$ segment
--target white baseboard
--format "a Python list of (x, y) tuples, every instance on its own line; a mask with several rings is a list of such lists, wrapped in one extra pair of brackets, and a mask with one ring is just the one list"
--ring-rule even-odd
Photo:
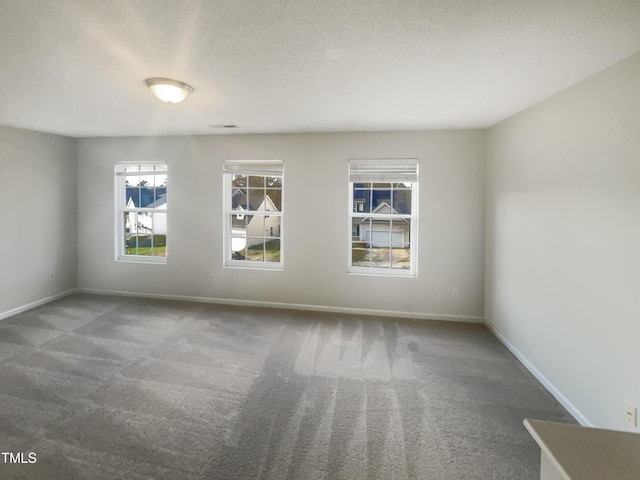
[(582, 426), (590, 427), (594, 426), (573, 404), (570, 400), (538, 370), (517, 348), (488, 321), (485, 321), (486, 325), (492, 332), (529, 371)]
[(387, 310), (365, 309), (345, 307), (302, 304), (234, 299), (176, 295), (139, 292), (106, 290), (100, 289), (80, 288), (77, 292), (91, 294), (113, 295), (170, 300), (186, 301), (215, 304), (258, 307), (287, 309), (337, 313), (406, 318), (421, 320), (436, 320), (475, 323), (484, 323), (483, 317), (461, 315), (439, 314)]
[(11, 316), (16, 315), (31, 309), (45, 304), (77, 292), (77, 289), (73, 288), (57, 294), (40, 299), (22, 306), (16, 307), (7, 311), (0, 313), (0, 320), (7, 318)]

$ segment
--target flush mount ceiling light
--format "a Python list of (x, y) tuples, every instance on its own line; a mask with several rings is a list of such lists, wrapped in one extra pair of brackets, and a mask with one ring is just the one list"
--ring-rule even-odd
[(159, 100), (168, 103), (178, 103), (184, 100), (189, 93), (193, 92), (193, 88), (189, 85), (180, 81), (164, 78), (150, 78), (144, 81), (145, 83)]

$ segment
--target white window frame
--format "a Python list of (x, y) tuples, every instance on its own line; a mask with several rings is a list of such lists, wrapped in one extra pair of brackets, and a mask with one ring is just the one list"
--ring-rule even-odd
[[(223, 230), (224, 234), (223, 245), (223, 268), (229, 268), (257, 270), (280, 271), (284, 270), (284, 195), (284, 162), (280, 160), (228, 160), (223, 162)], [(274, 216), (280, 217), (280, 258), (279, 262), (254, 261), (246, 260), (232, 260), (232, 215), (238, 215), (238, 210), (234, 210), (232, 206), (232, 198), (233, 192), (232, 179), (234, 175), (240, 175), (274, 177), (278, 176), (282, 179), (281, 194), (281, 206), (280, 211), (268, 212), (268, 215), (261, 211), (243, 210), (241, 215), (251, 215)]]
[[(384, 276), (418, 278), (418, 199), (419, 189), (418, 174), (419, 160), (414, 158), (401, 159), (397, 158), (357, 158), (348, 160), (348, 224), (347, 235), (348, 241), (347, 270), (349, 275)], [(353, 226), (354, 218), (369, 218), (381, 220), (393, 220), (404, 219), (410, 222), (409, 246), (410, 258), (410, 268), (399, 268), (352, 265), (353, 242)], [(354, 183), (411, 183), (411, 214), (384, 214), (360, 211), (354, 211)], [(393, 232), (391, 232), (391, 240), (393, 243)]]
[[(126, 204), (126, 180), (128, 176), (141, 176), (166, 175), (168, 184), (168, 168), (166, 163), (160, 162), (120, 162), (115, 164), (114, 170), (115, 196), (115, 261), (120, 262), (152, 264), (167, 265), (167, 256), (134, 255), (126, 254), (124, 215), (127, 212), (138, 213), (157, 213), (157, 209), (149, 208), (128, 207)], [(154, 168), (149, 170), (128, 172), (125, 168), (132, 166), (143, 166), (146, 168)], [(167, 210), (161, 211), (168, 217), (168, 212), (169, 206), (167, 202)], [(166, 248), (168, 252), (168, 232), (166, 232), (167, 243)]]

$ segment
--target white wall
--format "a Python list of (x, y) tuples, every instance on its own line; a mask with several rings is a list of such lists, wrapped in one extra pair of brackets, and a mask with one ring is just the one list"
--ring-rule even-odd
[[(0, 128), (0, 317), (21, 307), (76, 287), (77, 279), (77, 168), (75, 139), (5, 127)], [(48, 278), (52, 271), (54, 279)]]
[[(79, 285), (85, 289), (124, 291), (363, 309), (369, 308), (420, 314), (483, 317), (484, 132), (465, 132), (437, 132), (247, 135), (81, 139), (78, 145), (79, 171)], [(420, 215), (419, 274), (418, 279), (354, 276), (347, 275), (348, 207), (347, 160), (353, 157), (416, 157), (420, 159)], [(222, 162), (228, 159), (281, 159), (285, 161), (284, 220), (284, 272), (224, 269), (222, 254)], [(167, 266), (119, 263), (114, 261), (113, 164), (118, 161), (167, 161), (170, 173), (168, 188), (168, 262)], [(460, 299), (451, 298), (452, 287), (460, 288)], [(217, 276), (215, 285), (209, 282), (210, 274)], [(332, 224), (332, 229), (318, 228)]]
[(564, 398), (565, 403), (583, 423), (618, 429), (630, 429), (624, 418), (623, 402), (625, 398), (640, 406), (640, 53), (622, 62), (491, 129), (487, 137), (487, 185), (486, 318), (495, 328)]

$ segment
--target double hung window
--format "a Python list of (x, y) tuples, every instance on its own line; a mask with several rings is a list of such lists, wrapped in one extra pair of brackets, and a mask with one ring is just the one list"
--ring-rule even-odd
[(349, 165), (349, 273), (376, 275), (417, 276), (417, 233), (418, 161), (414, 159), (351, 159)]
[(116, 260), (150, 263), (166, 263), (167, 245), (167, 164), (136, 164), (122, 163), (115, 165), (116, 236)]
[(283, 163), (279, 161), (225, 161), (224, 166), (224, 177), (225, 239), (224, 244), (225, 266), (232, 267), (281, 270), (283, 265)]

